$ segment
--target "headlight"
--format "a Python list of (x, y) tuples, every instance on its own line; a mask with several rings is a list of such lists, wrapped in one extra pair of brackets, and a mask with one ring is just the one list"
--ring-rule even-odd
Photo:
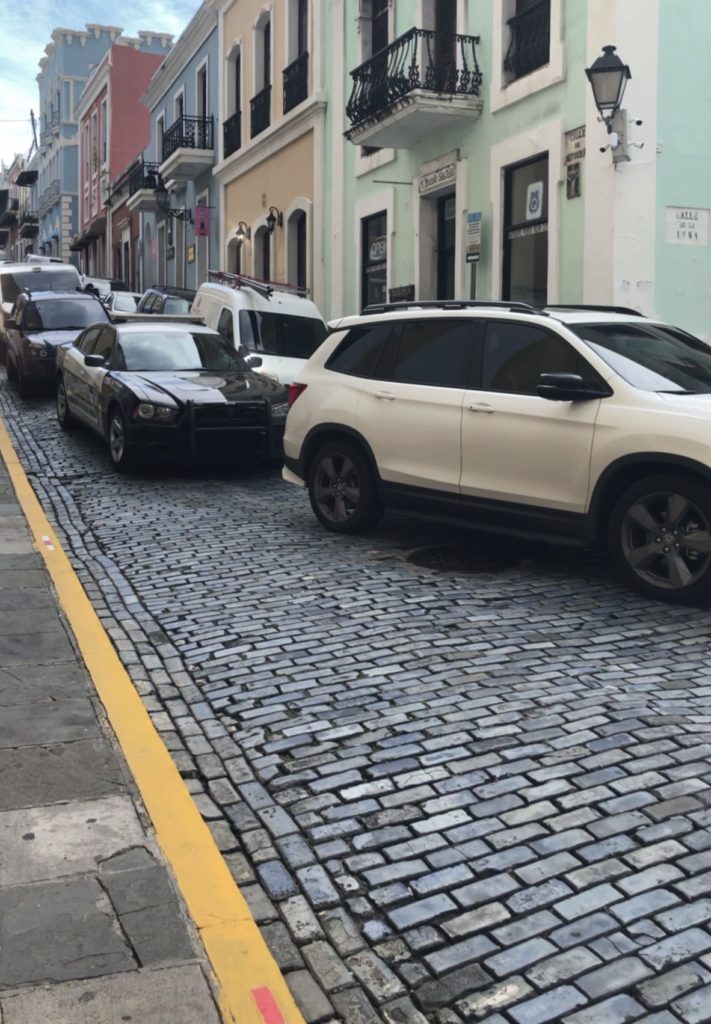
[(29, 341), (28, 346), (29, 355), (36, 358), (46, 358), (50, 355), (44, 343)]
[(284, 403), (273, 404), (271, 408), (272, 420), (282, 420), (286, 418), (289, 409), (288, 402), (282, 402)]
[(175, 420), (178, 412), (176, 408), (158, 405), (151, 403), (142, 402), (138, 405), (134, 414), (136, 418), (143, 420), (151, 420), (162, 423), (169, 423)]

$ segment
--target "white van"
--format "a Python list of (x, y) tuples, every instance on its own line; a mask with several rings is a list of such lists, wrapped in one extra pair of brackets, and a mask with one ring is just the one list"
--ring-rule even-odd
[(5, 319), (9, 317), (17, 297), (23, 290), (36, 291), (72, 291), (81, 289), (80, 275), (73, 265), (65, 263), (28, 262), (6, 263), (0, 265), (0, 363), (4, 363), (7, 349), (7, 340), (5, 330)]
[(210, 271), (208, 282), (200, 286), (191, 307), (191, 313), (202, 316), (206, 325), (216, 330), (232, 343), (261, 372), (286, 385), (292, 382), (301, 368), (326, 337), (327, 327), (316, 305), (305, 296), (303, 290), (286, 285), (266, 282), (240, 275)]

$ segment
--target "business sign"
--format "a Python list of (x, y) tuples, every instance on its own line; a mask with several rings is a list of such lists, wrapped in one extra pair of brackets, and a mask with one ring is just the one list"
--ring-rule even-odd
[(529, 184), (527, 188), (526, 205), (526, 220), (528, 221), (541, 219), (543, 209), (544, 181), (537, 181)]
[(474, 263), (480, 261), (481, 249), (482, 227), (482, 212), (468, 212), (466, 226), (466, 263)]
[(386, 260), (387, 254), (387, 239), (383, 236), (372, 240), (369, 246), (368, 253), (368, 264), (381, 263)]
[(204, 206), (195, 206), (193, 213), (193, 218), (196, 237), (204, 237), (210, 235), (211, 217), (211, 208)]
[(423, 175), (419, 178), (419, 196), (438, 191), (449, 185), (454, 185), (456, 181), (456, 163), (451, 163), (440, 168), (430, 173)]
[(415, 288), (414, 284), (400, 286), (389, 289), (389, 302), (411, 302), (415, 300)]
[(672, 244), (704, 246), (709, 246), (709, 209), (701, 208), (677, 207), (666, 207), (666, 242)]
[(585, 155), (585, 125), (565, 133), (565, 140), (566, 150), (565, 161), (566, 165), (580, 161)]

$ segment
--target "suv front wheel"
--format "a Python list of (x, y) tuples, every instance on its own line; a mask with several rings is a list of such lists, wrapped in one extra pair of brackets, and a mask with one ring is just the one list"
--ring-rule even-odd
[(383, 515), (383, 508), (377, 492), (377, 485), (367, 459), (362, 450), (352, 443), (337, 440), (329, 442), (319, 449), (311, 463), (308, 475), (308, 490), (313, 511), (323, 526), (334, 532), (349, 534), (364, 532), (375, 524)]
[(705, 602), (711, 598), (711, 486), (703, 481), (679, 474), (666, 474), (646, 478), (632, 485), (621, 495), (612, 512), (609, 539), (611, 551), (620, 571), (632, 585), (648, 596), (673, 603), (688, 604)]

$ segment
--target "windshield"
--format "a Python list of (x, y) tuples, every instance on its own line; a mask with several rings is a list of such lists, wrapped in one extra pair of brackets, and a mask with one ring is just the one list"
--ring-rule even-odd
[(81, 329), (97, 322), (104, 322), (108, 319), (105, 309), (98, 300), (79, 299), (67, 298), (48, 300), (31, 304), (28, 308), (26, 318), (26, 330), (43, 330)]
[(315, 352), (325, 338), (327, 331), (324, 323), (318, 319), (267, 312), (261, 312), (250, 310), (241, 310), (239, 314), (240, 341), (249, 351), (271, 355), (307, 359)]
[(118, 367), (128, 371), (151, 371), (206, 370), (218, 372), (233, 371), (249, 372), (248, 367), (232, 346), (220, 336), (197, 332), (193, 333), (183, 330), (168, 330), (160, 333), (132, 333), (122, 335), (118, 348)]
[(135, 312), (138, 304), (138, 297), (130, 293), (118, 293), (114, 295), (113, 304), (113, 311)]
[(180, 315), (189, 313), (190, 309), (190, 302), (186, 299), (175, 297), (168, 297), (165, 301), (164, 313), (173, 315), (177, 314)]
[(620, 376), (634, 386), (648, 391), (703, 394), (711, 392), (711, 348), (699, 339), (677, 328), (643, 323), (585, 324), (569, 324), (569, 328), (591, 347)]
[(2, 292), (2, 301), (14, 303), (19, 294), (26, 288), (31, 292), (50, 291), (74, 291), (79, 289), (80, 283), (78, 273), (74, 268), (43, 269), (41, 271), (30, 270), (0, 275), (0, 285)]

